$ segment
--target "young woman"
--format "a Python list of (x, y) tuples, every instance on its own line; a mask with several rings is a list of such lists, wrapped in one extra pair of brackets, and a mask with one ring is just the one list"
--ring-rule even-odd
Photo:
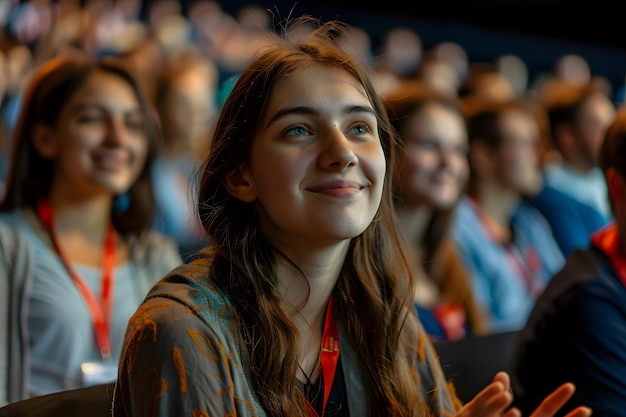
[(55, 59), (44, 64), (34, 76), (26, 92), (12, 147), (14, 151), (7, 181), (7, 192), (0, 208), (0, 220), (9, 232), (21, 236), (20, 246), (1, 248), (3, 254), (13, 251), (14, 256), (2, 258), (0, 265), (10, 291), (4, 292), (7, 317), (3, 360), (7, 385), (1, 400), (5, 402), (115, 379), (117, 363), (127, 322), (157, 277), (168, 272), (181, 261), (174, 243), (150, 231), (154, 207), (149, 174), (155, 151), (156, 131), (154, 120), (134, 79), (121, 63), (110, 59), (97, 62), (82, 56)]
[[(238, 80), (224, 105), (199, 185), (199, 215), (212, 243), (210, 255), (176, 269), (155, 286), (129, 323), (114, 398), (114, 416), (227, 415), (250, 416), (332, 416), (517, 415), (516, 409), (505, 412), (512, 400), (506, 373), (496, 375), (494, 382), (463, 408), (451, 392), (414, 311), (412, 274), (397, 233), (391, 197), (391, 183), (396, 143), (386, 113), (365, 73), (354, 59), (332, 44), (331, 36), (340, 26), (329, 22), (296, 44), (278, 42), (263, 49)], [(564, 384), (556, 397), (570, 397), (573, 386)], [(548, 405), (557, 408), (563, 398), (552, 398)], [(572, 415), (586, 416), (584, 408)]]
[(394, 182), (394, 203), (402, 235), (407, 239), (409, 254), (417, 279), (416, 303), (420, 312), (420, 319), (429, 335), (439, 339), (458, 339), (470, 334), (485, 334), (489, 328), (487, 317), (474, 298), (470, 279), (449, 235), (450, 226), (456, 205), (463, 194), (469, 175), (469, 169), (467, 157), (468, 143), (465, 120), (458, 102), (442, 95), (420, 82), (407, 82), (393, 94), (385, 99), (385, 106), (394, 126), (401, 138), (405, 151), (400, 153), (396, 178)]

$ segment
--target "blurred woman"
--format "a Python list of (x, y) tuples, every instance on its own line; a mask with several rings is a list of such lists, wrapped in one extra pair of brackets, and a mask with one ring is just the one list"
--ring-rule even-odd
[(405, 152), (399, 153), (399, 167), (394, 184), (394, 203), (399, 220), (400, 230), (407, 242), (414, 270), (417, 276), (416, 304), (421, 313), (420, 318), (429, 334), (440, 339), (458, 339), (470, 333), (475, 334), (485, 333), (488, 329), (486, 317), (474, 300), (470, 280), (448, 234), (449, 227), (456, 205), (464, 191), (469, 173), (467, 157), (468, 142), (464, 117), (457, 102), (420, 83), (409, 82), (385, 100), (385, 104), (393, 125), (398, 132), (404, 145)]
[(79, 54), (46, 62), (34, 76), (27, 89), (14, 136), (13, 153), (8, 175), (6, 195), (0, 207), (0, 221), (26, 241), (18, 257), (4, 258), (0, 264), (11, 291), (4, 293), (8, 325), (4, 339), (8, 347), (1, 359), (6, 362), (7, 391), (2, 393), (2, 402), (108, 381), (114, 378), (126, 323), (156, 278), (168, 271), (181, 261), (174, 243), (151, 231), (154, 206), (149, 173), (156, 150), (156, 125), (136, 81), (122, 63), (111, 58), (97, 62)]

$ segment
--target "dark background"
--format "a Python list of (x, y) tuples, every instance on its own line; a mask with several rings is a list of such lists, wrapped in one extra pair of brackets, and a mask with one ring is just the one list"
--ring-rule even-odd
[(350, 24), (362, 27), (369, 32), (375, 49), (386, 31), (392, 27), (401, 25), (413, 28), (421, 36), (425, 49), (442, 41), (455, 41), (465, 48), (472, 62), (488, 62), (505, 53), (515, 54), (526, 62), (531, 77), (550, 71), (559, 56), (571, 53), (579, 54), (589, 61), (592, 73), (606, 77), (616, 89), (624, 85), (626, 74), (626, 0), (598, 0), (594, 1), (566, 0), (399, 0), (314, 0), (224, 0), (220, 2), (225, 10), (235, 15), (244, 4), (257, 4), (272, 10), (279, 19), (290, 15), (308, 14), (325, 20), (338, 19)]
[[(614, 0), (581, 1), (577, 0), (439, 0), (430, 1), (382, 0), (375, 2), (349, 0), (341, 2), (345, 7), (366, 9), (375, 12), (381, 12), (457, 22), (467, 23), (488, 28), (504, 30), (527, 34), (547, 36), (570, 41), (580, 41), (624, 48), (626, 44), (626, 2)], [(335, 5), (339, 3), (326, 0), (321, 0), (320, 4)]]

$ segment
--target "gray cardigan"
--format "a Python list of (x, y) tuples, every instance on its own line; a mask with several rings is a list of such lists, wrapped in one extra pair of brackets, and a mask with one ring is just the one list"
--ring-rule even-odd
[[(28, 302), (33, 280), (33, 272), (35, 260), (34, 251), (26, 237), (8, 222), (0, 221), (0, 298), (0, 378), (0, 405), (24, 399), (28, 396), (29, 351), (27, 319), (28, 311)], [(145, 240), (131, 242), (131, 260), (138, 265), (136, 282), (143, 294), (147, 294), (152, 285), (173, 268), (182, 263), (176, 244), (170, 239), (151, 231)]]

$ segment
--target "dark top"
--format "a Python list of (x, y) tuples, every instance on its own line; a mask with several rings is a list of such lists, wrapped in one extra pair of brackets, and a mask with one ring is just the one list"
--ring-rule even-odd
[(578, 387), (573, 397), (558, 415), (563, 415), (580, 404), (592, 407), (594, 416), (623, 416), (626, 409), (626, 287), (615, 273), (603, 252), (593, 247), (573, 251), (563, 269), (555, 275), (537, 303), (515, 349), (512, 376), (517, 405), (526, 416), (540, 403), (542, 399), (559, 385), (569, 380)]

